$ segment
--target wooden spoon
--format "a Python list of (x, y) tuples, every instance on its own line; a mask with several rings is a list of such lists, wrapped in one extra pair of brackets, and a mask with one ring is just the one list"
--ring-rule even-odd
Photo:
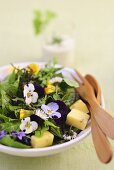
[[(90, 108), (91, 108), (91, 114), (93, 114), (99, 126), (106, 135), (112, 139), (114, 139), (114, 118), (109, 114), (102, 108), (101, 107), (96, 99), (93, 88), (92, 87), (90, 83), (77, 71), (76, 71), (78, 75), (82, 81), (84, 83), (80, 83), (80, 80), (79, 82), (80, 86), (77, 88), (76, 89), (78, 93), (79, 93), (83, 100), (84, 100), (88, 103)], [(74, 75), (71, 75), (75, 78), (73, 79), (76, 79)]]
[[(110, 162), (112, 158), (113, 154), (111, 146), (106, 136), (102, 131), (98, 125), (95, 119), (93, 114), (91, 114), (91, 129), (93, 141), (95, 148), (97, 154), (99, 159), (102, 161), (100, 162), (106, 163)], [(101, 90), (98, 84), (97, 85), (97, 81), (90, 75), (86, 75), (85, 77), (89, 82), (92, 86), (96, 94), (96, 98), (99, 104), (101, 103)], [(90, 111), (91, 113), (91, 109), (89, 106)]]

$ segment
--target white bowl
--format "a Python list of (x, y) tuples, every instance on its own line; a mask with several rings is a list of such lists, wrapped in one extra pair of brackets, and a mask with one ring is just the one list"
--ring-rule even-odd
[[(91, 121), (89, 121), (87, 126), (85, 130), (84, 130), (80, 133), (78, 134), (77, 138), (74, 139), (65, 143), (61, 144), (59, 144), (52, 146), (44, 148), (39, 148), (23, 149), (19, 149), (11, 147), (5, 146), (0, 144), (0, 152), (6, 153), (12, 155), (26, 157), (38, 157), (50, 155), (61, 152), (75, 145), (76, 145), (76, 143), (82, 140), (89, 135), (91, 131), (90, 122)], [(9, 65), (7, 66), (0, 67), (0, 80), (3, 80), (4, 78), (8, 73), (8, 71)], [(66, 68), (62, 71), (64, 75), (67, 75), (67, 77), (71, 78), (70, 74), (67, 73), (73, 73), (75, 77), (79, 80), (79, 78), (76, 74), (73, 69), (69, 68)], [(32, 62), (28, 62), (27, 63), (23, 63), (13, 64), (16, 66), (25, 67), (30, 63)], [(104, 101), (103, 96), (101, 100), (102, 106), (104, 109)], [(43, 67), (44, 65), (44, 63), (38, 63), (40, 67)], [(37, 63), (35, 62), (33, 62), (33, 63)]]

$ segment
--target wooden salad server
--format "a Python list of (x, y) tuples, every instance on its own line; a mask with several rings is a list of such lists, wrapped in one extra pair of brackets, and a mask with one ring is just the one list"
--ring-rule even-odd
[(99, 104), (101, 104), (101, 98), (102, 94), (100, 86), (96, 79), (91, 75), (89, 74), (88, 73), (85, 77), (89, 82), (93, 88), (95, 93), (96, 98)]
[[(79, 86), (80, 87), (76, 88), (76, 90), (82, 98), (84, 100), (88, 103), (91, 110), (91, 114), (93, 114), (99, 126), (106, 135), (112, 139), (114, 139), (114, 118), (106, 111), (102, 108), (101, 107), (97, 100), (96, 99), (93, 88), (92, 87), (90, 83), (77, 71), (76, 72), (81, 80), (82, 81), (81, 84), (79, 80), (78, 84), (79, 82)], [(74, 75), (72, 75), (76, 81), (77, 81), (77, 80)]]
[[(97, 154), (99, 159), (101, 160), (101, 162), (105, 163), (109, 163), (111, 161), (113, 154), (111, 146), (106, 136), (102, 130), (101, 130), (96, 121), (93, 114), (91, 114), (91, 130), (93, 141), (95, 148)], [(85, 77), (89, 82), (93, 88), (96, 95), (96, 98), (99, 104), (101, 103), (101, 90), (99, 85), (94, 77), (90, 75), (86, 75)], [(89, 108), (90, 110), (91, 113), (91, 108)]]

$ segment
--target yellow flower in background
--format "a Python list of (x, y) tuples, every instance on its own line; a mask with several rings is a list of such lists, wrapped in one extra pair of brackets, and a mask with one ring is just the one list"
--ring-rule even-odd
[(48, 82), (47, 87), (44, 89), (46, 94), (49, 94), (55, 92), (55, 88), (56, 89), (54, 85), (53, 86), (51, 82)]
[(36, 74), (40, 71), (40, 66), (39, 68), (38, 64), (29, 64), (28, 67), (31, 71), (32, 70), (33, 73)]

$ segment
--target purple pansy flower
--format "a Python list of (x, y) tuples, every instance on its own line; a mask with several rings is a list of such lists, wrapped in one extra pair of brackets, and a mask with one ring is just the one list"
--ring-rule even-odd
[(55, 119), (57, 119), (61, 117), (61, 113), (59, 111), (58, 113), (59, 105), (57, 103), (53, 102), (49, 103), (47, 105), (43, 104), (41, 107), (41, 108), (45, 114), (47, 114), (50, 118)]
[(39, 99), (40, 98), (46, 95), (45, 94), (44, 88), (37, 83), (34, 84), (35, 90), (38, 94), (39, 95)]
[(37, 122), (38, 125), (42, 126), (44, 122), (44, 120), (35, 114), (32, 114), (30, 117), (31, 121), (33, 121)]
[(58, 119), (54, 119), (54, 120), (58, 126), (62, 129), (63, 129), (66, 121), (67, 115), (68, 114), (70, 110), (63, 101), (57, 100), (58, 101), (54, 101), (59, 105), (59, 110), (57, 110), (61, 113), (61, 117)]
[(18, 132), (12, 131), (12, 136), (19, 139), (20, 140), (22, 140), (23, 137), (25, 137), (25, 132), (23, 131)]
[(0, 139), (2, 139), (6, 134), (7, 136), (7, 131), (6, 133), (3, 129), (1, 132), (0, 130)]
[(62, 116), (67, 115), (70, 110), (69, 109), (63, 101), (58, 100), (54, 101), (59, 105), (59, 110)]

